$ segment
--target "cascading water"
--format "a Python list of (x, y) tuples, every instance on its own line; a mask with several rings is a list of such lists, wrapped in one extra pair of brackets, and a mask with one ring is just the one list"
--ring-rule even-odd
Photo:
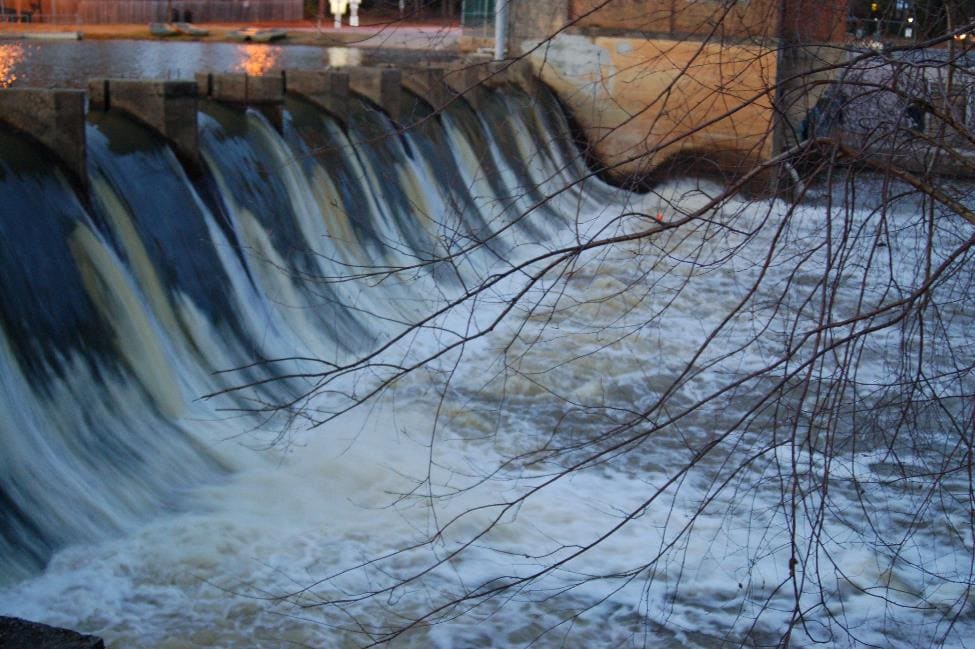
[[(395, 646), (722, 646), (776, 637), (789, 615), (789, 551), (781, 466), (810, 481), (829, 456), (773, 440), (746, 424), (732, 443), (711, 434), (745, 411), (767, 416), (746, 382), (729, 391), (723, 407), (697, 419), (677, 416), (683, 407), (775, 354), (780, 312), (804, 314), (803, 297), (768, 308), (749, 284), (764, 272), (770, 285), (812, 285), (824, 262), (818, 248), (804, 257), (791, 248), (822, 236), (822, 207), (808, 207), (779, 231), (756, 236), (784, 206), (731, 200), (700, 227), (674, 230), (573, 258), (536, 282), (523, 262), (599, 236), (620, 234), (693, 212), (714, 188), (681, 181), (640, 196), (590, 179), (554, 102), (511, 90), (473, 92), (438, 115), (416, 98), (409, 100), (402, 133), (380, 110), (363, 102), (342, 122), (302, 102), (289, 103), (279, 130), (260, 114), (208, 103), (198, 115), (204, 171), (190, 175), (166, 145), (133, 121), (111, 114), (89, 118), (89, 191), (81, 196), (38, 147), (12, 134), (0, 138), (0, 412), (0, 611), (100, 634), (114, 647), (358, 646), (467, 593), (483, 593), (394, 639)], [(842, 618), (865, 641), (908, 648), (922, 637), (963, 638), (973, 629), (964, 558), (972, 538), (927, 530), (908, 561), (892, 569), (885, 548), (838, 522), (830, 527), (832, 558), (850, 572), (816, 576), (836, 602), (809, 612), (810, 625)], [(917, 497), (905, 484), (878, 479), (889, 464), (880, 445), (864, 442), (831, 469), (882, 492), (893, 526), (910, 513)], [(663, 432), (546, 484), (579, 453), (615, 442), (592, 431), (612, 430), (644, 410), (675, 422)], [(943, 324), (959, 367), (974, 354), (954, 330), (973, 312), (963, 286)], [(910, 205), (890, 215), (889, 245), (913, 252), (919, 245)], [(840, 312), (875, 297), (871, 278), (834, 307)], [(753, 319), (718, 325), (737, 302), (754, 298)], [(868, 496), (836, 487), (830, 504), (853, 509)], [(862, 374), (886, 372), (883, 350), (867, 349)], [(376, 350), (372, 362), (324, 382), (323, 375)], [(531, 585), (488, 598), (493, 588), (541, 571)], [(365, 408), (343, 414), (343, 407), (394, 378)], [(884, 267), (898, 277), (914, 273), (906, 256)], [(518, 292), (528, 295), (504, 321), (492, 324)], [(704, 349), (692, 373), (681, 378), (682, 365), (695, 349)], [(942, 506), (945, 520), (964, 518), (964, 503)], [(879, 622), (895, 598), (908, 613)], [(674, 385), (681, 387), (658, 412), (651, 404)], [(965, 494), (960, 476), (938, 493)], [(402, 370), (432, 356), (422, 371), (397, 378)], [(478, 292), (452, 310), (444, 307), (477, 286)], [(645, 507), (646, 493), (659, 490), (661, 506)], [(763, 267), (768, 240), (783, 242)], [(706, 454), (719, 441), (728, 451)]]

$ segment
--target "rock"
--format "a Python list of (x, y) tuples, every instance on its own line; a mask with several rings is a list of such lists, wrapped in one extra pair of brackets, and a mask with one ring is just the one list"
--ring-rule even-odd
[(104, 649), (105, 645), (99, 637), (81, 634), (71, 630), (53, 627), (38, 623), (20, 619), (0, 616), (0, 649)]

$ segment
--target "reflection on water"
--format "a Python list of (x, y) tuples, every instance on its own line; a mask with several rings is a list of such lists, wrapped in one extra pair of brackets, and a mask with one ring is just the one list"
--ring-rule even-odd
[(25, 58), (25, 50), (22, 44), (17, 43), (13, 44), (6, 44), (0, 45), (0, 88), (8, 88), (17, 78), (17, 66)]
[(235, 70), (254, 76), (259, 76), (272, 69), (277, 62), (281, 54), (282, 47), (255, 44), (236, 45), (240, 59)]
[(325, 49), (328, 65), (335, 67), (362, 65), (362, 50), (348, 47), (329, 47)]
[(193, 79), (197, 72), (245, 72), (249, 74), (266, 74), (271, 68), (315, 70), (323, 66), (372, 65), (418, 61), (452, 60), (453, 53), (397, 50), (393, 48), (376, 48), (366, 49), (293, 45), (282, 47), (263, 44), (245, 44), (206, 42), (164, 42), (132, 40), (45, 41), (42, 45), (34, 43), (0, 43), (0, 87), (26, 85), (41, 87), (84, 88), (91, 77), (130, 78), (174, 78)]

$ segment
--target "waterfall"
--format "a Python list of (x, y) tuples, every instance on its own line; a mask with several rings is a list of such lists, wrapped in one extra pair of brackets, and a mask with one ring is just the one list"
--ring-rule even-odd
[[(110, 646), (361, 646), (420, 619), (393, 646), (747, 646), (780, 641), (801, 601), (806, 641), (905, 648), (971, 636), (970, 433), (973, 358), (970, 227), (949, 211), (883, 179), (857, 176), (855, 188), (811, 185), (803, 205), (735, 197), (707, 180), (671, 179), (643, 195), (610, 186), (590, 175), (559, 106), (549, 95), (509, 88), (472, 90), (437, 113), (419, 97), (405, 95), (398, 123), (364, 99), (338, 117), (289, 96), (280, 115), (203, 100), (197, 118), (202, 164), (189, 168), (157, 134), (112, 111), (87, 117), (88, 185), (84, 190), (64, 176), (50, 154), (25, 137), (0, 132), (0, 508), (0, 611), (102, 635)], [(949, 269), (928, 288), (931, 268)]]
[[(511, 260), (512, 248), (541, 240), (559, 222), (558, 201), (579, 201), (582, 190), (543, 206), (457, 267), (437, 260), (451, 249), (484, 240), (544, 197), (545, 187), (585, 173), (565, 146), (538, 146), (537, 136), (556, 139), (566, 132), (551, 109), (538, 111), (526, 95), (481, 92), (484, 110), (511, 113), (501, 125), (460, 101), (440, 116), (415, 97), (405, 119), (422, 125), (403, 132), (378, 109), (362, 100), (345, 122), (299, 101), (290, 101), (279, 131), (258, 112), (207, 103), (198, 116), (204, 173), (187, 172), (164, 142), (133, 120), (113, 113), (92, 114), (87, 129), (90, 188), (80, 195), (42, 150), (23, 138), (5, 134), (0, 142), (2, 206), (0, 245), (2, 403), (0, 495), (0, 579), (7, 582), (39, 570), (57, 548), (128, 531), (162, 511), (180, 507), (182, 491), (219, 480), (243, 460), (217, 441), (248, 431), (247, 445), (273, 444), (287, 424), (251, 402), (281, 403), (304, 388), (299, 375), (371, 348), (419, 316), (431, 293), (450, 293), (498, 261)], [(326, 281), (370, 270), (417, 265), (408, 282), (394, 278), (367, 290), (355, 282)], [(251, 381), (262, 383), (256, 394), (200, 398)], [(321, 360), (264, 364), (262, 359), (313, 358)], [(227, 410), (246, 413), (243, 421), (219, 414)], [(528, 154), (542, 158), (507, 167)]]

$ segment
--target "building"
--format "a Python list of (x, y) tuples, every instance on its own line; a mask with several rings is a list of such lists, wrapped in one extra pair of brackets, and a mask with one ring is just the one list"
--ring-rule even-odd
[(923, 44), (926, 39), (940, 37), (940, 47), (949, 48), (953, 42), (945, 30), (956, 30), (960, 39), (975, 13), (974, 0), (702, 0), (512, 0), (507, 52), (529, 59), (535, 71), (557, 94), (584, 132), (595, 157), (605, 165), (605, 175), (620, 180), (652, 174), (666, 161), (696, 160), (723, 172), (746, 171), (799, 142), (802, 123), (844, 66), (852, 52), (888, 45)]

